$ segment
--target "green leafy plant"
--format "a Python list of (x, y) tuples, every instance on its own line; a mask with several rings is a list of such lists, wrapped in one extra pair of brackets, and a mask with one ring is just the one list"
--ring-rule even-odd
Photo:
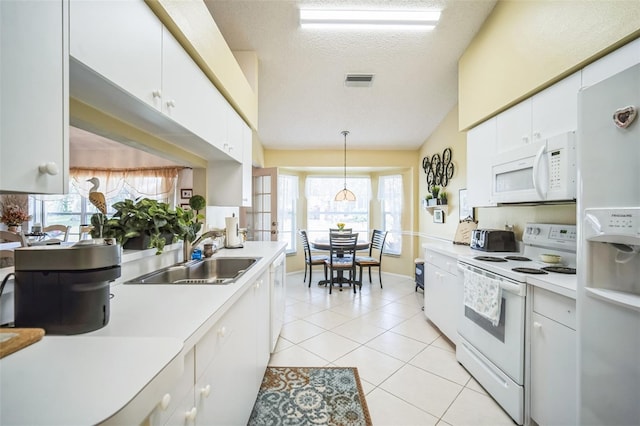
[(447, 192), (443, 190), (441, 190), (439, 194), (439, 197), (441, 201), (441, 204), (446, 205), (448, 199)]
[(198, 221), (204, 217), (193, 210), (186, 210), (179, 207), (172, 209), (169, 204), (146, 198), (136, 200), (126, 199), (116, 203), (112, 206), (116, 211), (112, 217), (107, 219), (100, 213), (94, 214), (91, 218), (91, 223), (94, 228), (91, 233), (92, 237), (96, 238), (100, 236), (100, 226), (102, 222), (102, 238), (115, 238), (118, 243), (122, 245), (126, 244), (131, 238), (149, 236), (150, 240), (148, 248), (157, 248), (157, 254), (161, 254), (166, 244), (179, 240), (193, 241), (202, 224)]
[(439, 195), (439, 193), (441, 189), (441, 187), (437, 185), (434, 185), (431, 190), (432, 196), (433, 198), (437, 199)]

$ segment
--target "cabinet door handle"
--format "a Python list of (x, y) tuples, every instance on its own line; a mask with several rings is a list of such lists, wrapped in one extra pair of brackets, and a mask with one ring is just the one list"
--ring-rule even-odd
[(217, 334), (221, 337), (225, 337), (226, 333), (226, 328), (227, 327), (223, 326), (219, 328)]
[(170, 101), (167, 101), (166, 105), (168, 106), (166, 107), (172, 108), (176, 106), (175, 101), (173, 100), (169, 100)]
[(205, 387), (201, 388), (200, 392), (202, 396), (206, 397), (205, 398), (209, 396), (211, 391), (211, 385), (209, 384), (208, 383)]
[(538, 330), (538, 331), (542, 330), (542, 324), (536, 321), (534, 321), (533, 324), (534, 329)]
[(197, 412), (197, 408), (195, 407), (192, 408), (192, 409), (186, 412), (185, 411), (185, 416), (186, 420), (188, 420), (192, 421), (196, 419)]
[(171, 400), (171, 395), (168, 393), (166, 393), (162, 398), (159, 404), (160, 407), (162, 411), (164, 411), (169, 407)]
[(59, 169), (56, 163), (54, 162), (46, 162), (46, 163), (39, 164), (38, 169), (41, 174), (56, 175), (59, 173)]
[(153, 98), (157, 99), (160, 98), (161, 98), (162, 94), (161, 96), (161, 91), (159, 90), (154, 90), (152, 93)]

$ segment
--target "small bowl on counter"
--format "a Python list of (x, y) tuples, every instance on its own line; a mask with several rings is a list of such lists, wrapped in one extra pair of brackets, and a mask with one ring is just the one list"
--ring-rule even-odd
[(557, 264), (561, 262), (562, 261), (562, 257), (558, 255), (552, 254), (540, 254), (539, 257), (542, 262), (552, 264)]

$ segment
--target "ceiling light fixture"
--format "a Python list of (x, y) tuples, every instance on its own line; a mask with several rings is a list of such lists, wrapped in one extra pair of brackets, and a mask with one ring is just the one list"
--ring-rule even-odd
[(345, 130), (340, 133), (344, 136), (344, 189), (340, 190), (335, 196), (334, 201), (356, 201), (356, 197), (354, 193), (347, 189), (346, 182), (346, 169), (347, 165), (346, 160), (346, 155), (347, 151), (346, 146), (346, 141), (347, 135), (351, 132)]
[(411, 29), (426, 30), (434, 28), (439, 20), (441, 12), (437, 11), (380, 10), (330, 10), (300, 9), (300, 23), (302, 27), (306, 27), (349, 26), (355, 28), (384, 28)]

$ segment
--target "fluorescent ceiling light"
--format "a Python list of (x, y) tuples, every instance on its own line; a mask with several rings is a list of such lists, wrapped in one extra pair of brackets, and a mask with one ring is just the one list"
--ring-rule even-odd
[(300, 22), (302, 27), (308, 27), (347, 26), (357, 28), (367, 27), (370, 28), (381, 28), (428, 29), (434, 29), (440, 17), (440, 11), (410, 11), (388, 10), (330, 10), (300, 9)]

